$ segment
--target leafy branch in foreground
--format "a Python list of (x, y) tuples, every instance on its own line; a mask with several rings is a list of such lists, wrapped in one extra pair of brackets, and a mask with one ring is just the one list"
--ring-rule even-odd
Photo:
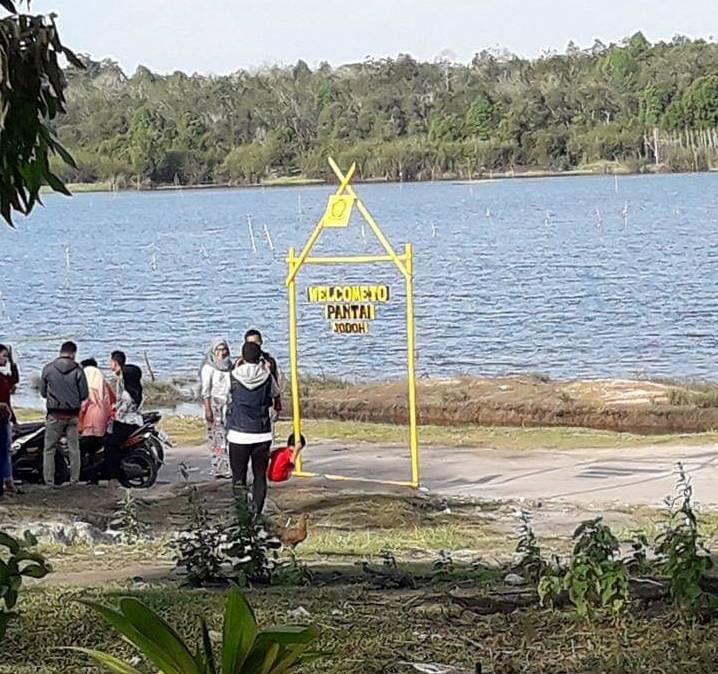
[(59, 61), (62, 56), (74, 65), (83, 68), (81, 61), (61, 43), (54, 16), (20, 14), (11, 0), (3, 0), (2, 5), (11, 15), (0, 19), (0, 215), (12, 226), (12, 210), (28, 215), (37, 202), (41, 186), (46, 184), (55, 190), (69, 195), (69, 191), (50, 168), (49, 159), (51, 154), (58, 154), (64, 162), (75, 168), (74, 160), (57, 139), (49, 124), (57, 115), (66, 111), (65, 91), (67, 82)]
[[(83, 602), (96, 611), (155, 667), (165, 674), (289, 674), (302, 664), (318, 657), (318, 653), (311, 650), (319, 635), (315, 626), (279, 626), (260, 631), (253, 611), (237, 586), (231, 586), (226, 595), (223, 630), (219, 654), (213, 643), (205, 618), (200, 618), (201, 642), (193, 646), (189, 644), (160, 616), (137, 599), (127, 597), (120, 600), (118, 608), (91, 602)], [(71, 649), (88, 655), (111, 672), (118, 674), (142, 674), (131, 665), (105, 652), (75, 647)]]

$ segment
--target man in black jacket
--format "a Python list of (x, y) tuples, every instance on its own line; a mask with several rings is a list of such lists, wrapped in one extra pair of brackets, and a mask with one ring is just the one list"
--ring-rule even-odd
[[(256, 329), (249, 329), (245, 334), (245, 343), (256, 343), (260, 348), (260, 362), (267, 368), (277, 384), (277, 390), (281, 392), (281, 374), (276, 360), (270, 353), (263, 350), (263, 338), (260, 331)], [(273, 401), (272, 421), (275, 422), (282, 410), (281, 394), (278, 392)]]
[(227, 438), (229, 443), (230, 464), (234, 483), (245, 487), (247, 483), (247, 475), (248, 465), (251, 459), (254, 479), (253, 486), (253, 502), (257, 515), (262, 513), (267, 491), (267, 470), (272, 439), (272, 426), (270, 412), (274, 399), (279, 393), (273, 376), (261, 361), (261, 349), (257, 343), (247, 342), (242, 347), (242, 362), (231, 372), (231, 399), (229, 413)]
[(55, 453), (62, 437), (66, 435), (70, 459), (71, 485), (79, 482), (81, 466), (78, 431), (78, 419), (82, 403), (88, 396), (88, 387), (84, 371), (76, 361), (77, 345), (69, 340), (62, 345), (59, 358), (45, 366), (41, 375), (40, 394), (46, 399), (47, 413), (44, 446), (43, 474), (45, 485), (55, 485)]

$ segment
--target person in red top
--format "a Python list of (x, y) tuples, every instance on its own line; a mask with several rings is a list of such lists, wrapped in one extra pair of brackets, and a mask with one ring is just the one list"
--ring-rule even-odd
[(13, 361), (11, 348), (0, 343), (0, 499), (5, 492), (18, 493), (13, 480), (11, 453), (10, 452), (12, 440), (12, 427), (17, 421), (11, 403), (11, 397), (19, 382), (19, 374), (17, 366)]
[(305, 447), (306, 443), (304, 436), (302, 434), (299, 448), (295, 447), (294, 436), (292, 432), (287, 442), (287, 446), (278, 448), (272, 451), (269, 458), (268, 475), (268, 479), (273, 482), (282, 482), (288, 480), (294, 471), (296, 458), (299, 452)]

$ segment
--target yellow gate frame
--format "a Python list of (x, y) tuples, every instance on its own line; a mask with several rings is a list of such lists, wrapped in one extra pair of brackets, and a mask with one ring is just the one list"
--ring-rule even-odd
[[(293, 431), (295, 439), (300, 439), (302, 426), (299, 393), (297, 309), (296, 276), (302, 265), (325, 265), (379, 263), (393, 262), (404, 277), (406, 290), (406, 317), (409, 431), (411, 466), (411, 481), (383, 481), (364, 478), (351, 478), (339, 475), (323, 475), (329, 479), (343, 480), (360, 479), (367, 481), (415, 487), (420, 485), (419, 454), (416, 403), (415, 346), (413, 290), (413, 246), (407, 242), (403, 255), (396, 253), (369, 211), (356, 194), (350, 183), (356, 168), (354, 163), (345, 175), (330, 156), (328, 161), (340, 184), (330, 201), (326, 214), (316, 225), (298, 257), (293, 247), (288, 250), (288, 274), (286, 280), (289, 298), (290, 365), (293, 421)], [(386, 255), (366, 255), (309, 257), (324, 227), (347, 226), (348, 214), (343, 223), (331, 222), (332, 200), (343, 196), (345, 192), (350, 197), (386, 252)], [(302, 471), (301, 453), (296, 460), (295, 476), (310, 477), (319, 474)]]

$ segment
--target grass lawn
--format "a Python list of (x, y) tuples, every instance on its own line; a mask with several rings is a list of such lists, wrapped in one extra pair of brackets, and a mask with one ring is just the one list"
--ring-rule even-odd
[[(310, 615), (303, 620), (317, 624), (322, 633), (320, 645), (327, 657), (306, 667), (305, 671), (367, 674), (415, 671), (409, 663), (450, 665), (458, 672), (474, 672), (477, 661), (484, 672), (545, 674), (561, 672), (578, 674), (646, 672), (706, 674), (714, 672), (718, 658), (718, 623), (686, 624), (665, 612), (650, 617), (636, 609), (617, 625), (599, 616), (591, 623), (577, 621), (574, 612), (531, 609), (487, 616), (461, 611), (444, 600), (450, 584), (444, 583), (428, 590), (379, 590), (363, 585), (345, 585), (269, 588), (248, 593), (261, 625), (296, 622), (288, 613), (302, 606)], [(204, 612), (213, 631), (221, 628), (221, 591), (188, 590), (170, 586), (154, 586), (139, 591), (107, 586), (93, 589), (36, 588), (23, 594), (18, 618), (11, 626), (4, 644), (0, 668), (2, 674), (72, 674), (95, 671), (81, 655), (61, 649), (68, 645), (105, 649), (126, 659), (135, 655), (131, 647), (121, 641), (96, 614), (77, 601), (83, 597), (111, 603), (120, 595), (134, 594), (158, 611), (186, 637), (197, 638), (197, 616)], [(485, 589), (479, 580), (465, 592), (480, 593)]]

